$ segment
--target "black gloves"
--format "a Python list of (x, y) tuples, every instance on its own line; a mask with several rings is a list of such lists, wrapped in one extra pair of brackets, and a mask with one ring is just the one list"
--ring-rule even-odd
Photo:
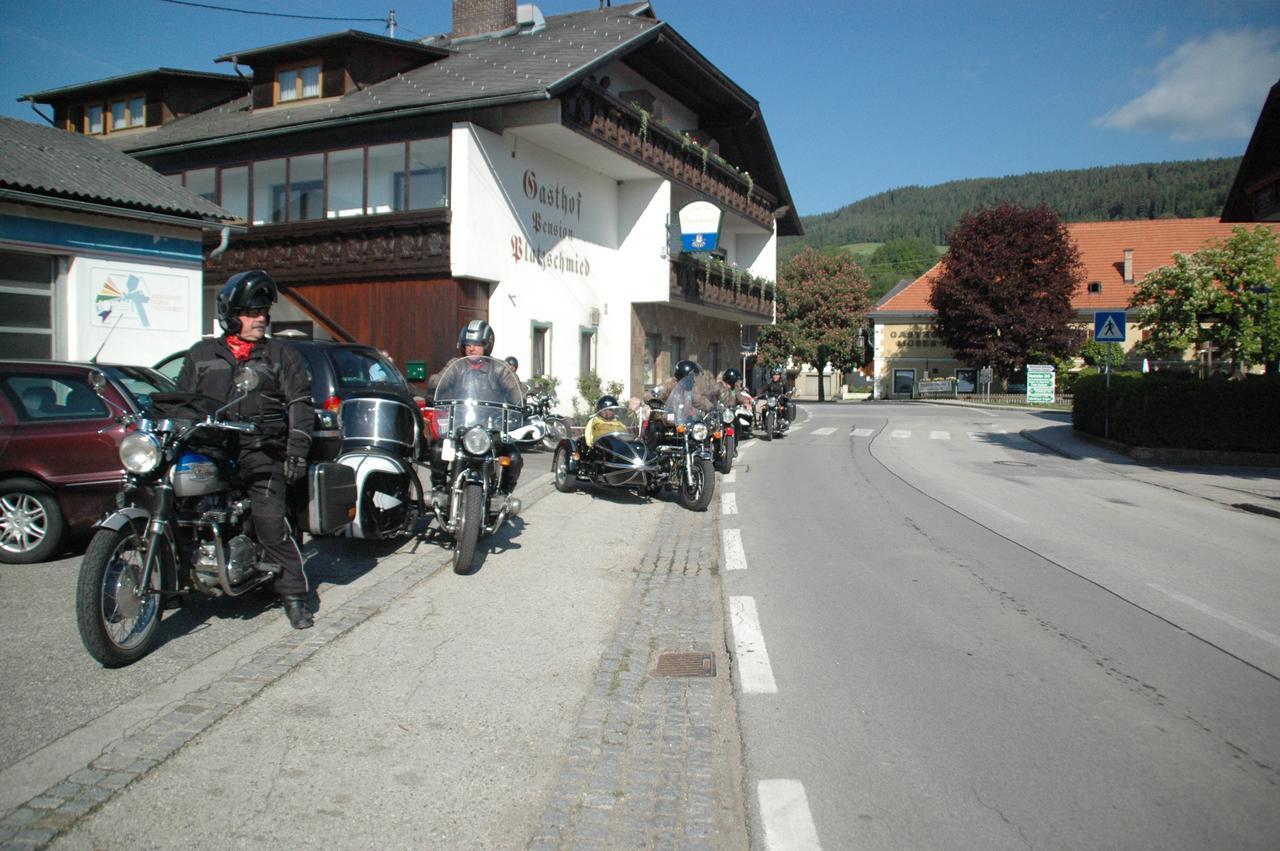
[(305, 477), (307, 472), (307, 461), (304, 457), (293, 455), (289, 455), (286, 460), (284, 467), (284, 471), (286, 480), (289, 484), (293, 484)]

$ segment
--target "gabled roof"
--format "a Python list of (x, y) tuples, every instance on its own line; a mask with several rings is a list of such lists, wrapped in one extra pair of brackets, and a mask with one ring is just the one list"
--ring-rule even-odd
[[(694, 49), (666, 23), (656, 18), (648, 1), (547, 17), (544, 25), (495, 35), (455, 39), (439, 36), (422, 40), (420, 47), (447, 54), (385, 80), (335, 98), (292, 102), (287, 105), (252, 111), (249, 95), (171, 122), (143, 136), (108, 137), (108, 141), (139, 157), (364, 122), (550, 99), (562, 95), (609, 63), (623, 61), (706, 117), (721, 140), (721, 154), (733, 164), (749, 171), (758, 185), (774, 194), (789, 209), (779, 223), (783, 233), (803, 232), (757, 102)], [(276, 51), (297, 45), (291, 43), (257, 51)], [(241, 62), (255, 51), (236, 53)]]
[[(1275, 184), (1280, 178), (1280, 81), (1270, 89), (1223, 209), (1222, 220), (1228, 222), (1246, 222), (1256, 220), (1259, 211), (1254, 209), (1254, 193), (1268, 183)], [(1263, 215), (1269, 219), (1274, 218), (1276, 209), (1280, 209), (1280, 200), (1272, 195), (1269, 208)]]
[(91, 99), (101, 92), (119, 92), (128, 88), (142, 89), (157, 83), (172, 81), (180, 82), (185, 85), (206, 88), (247, 90), (250, 83), (237, 75), (195, 71), (162, 67), (44, 91), (20, 96), (17, 100), (38, 103), (50, 103), (58, 100), (74, 98)]
[(158, 173), (149, 167), (94, 138), (0, 116), (0, 198), (11, 200), (31, 200), (31, 196), (78, 201), (121, 208), (123, 216), (130, 210), (154, 212), (206, 222), (235, 221), (234, 215)]
[(385, 52), (416, 54), (426, 62), (449, 55), (447, 50), (417, 42), (409, 41), (353, 30), (340, 32), (263, 47), (231, 52), (215, 58), (217, 62), (229, 62), (253, 66), (265, 61), (304, 59), (320, 51), (348, 48), (364, 48)]
[[(1175, 253), (1189, 254), (1230, 237), (1235, 225), (1210, 218), (1066, 223), (1066, 227), (1080, 254), (1084, 275), (1072, 299), (1073, 308), (1078, 312), (1126, 308), (1139, 283), (1154, 269), (1171, 264)], [(941, 274), (943, 265), (939, 263), (906, 286), (888, 293), (870, 313), (874, 316), (935, 314), (928, 300), (934, 283)], [(1124, 283), (1125, 249), (1133, 249), (1133, 284)], [(1097, 282), (1101, 285), (1099, 293), (1088, 293), (1089, 282)]]

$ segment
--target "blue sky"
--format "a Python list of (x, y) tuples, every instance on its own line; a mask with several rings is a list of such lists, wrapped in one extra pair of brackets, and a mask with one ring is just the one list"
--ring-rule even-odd
[[(656, 13), (759, 101), (800, 214), (823, 213), (887, 189), (960, 179), (1129, 163), (1241, 155), (1269, 88), (1280, 79), (1280, 3), (1275, 0), (1054, 0), (920, 1), (914, 0), (654, 0)], [(161, 66), (229, 73), (229, 66), (212, 62), (224, 53), (351, 28), (386, 33), (382, 23), (302, 20), (244, 15), (149, 0), (5, 0), (0, 32), (0, 114), (38, 121), (20, 95)], [(211, 5), (289, 14), (384, 19), (394, 6), (401, 38), (445, 32), (450, 26), (451, 0), (198, 0)], [(544, 0), (536, 4), (547, 15), (594, 8), (600, 0)]]

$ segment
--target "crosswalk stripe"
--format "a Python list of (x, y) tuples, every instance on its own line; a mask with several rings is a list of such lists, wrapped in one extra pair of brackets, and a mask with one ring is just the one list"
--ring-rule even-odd
[(874, 434), (874, 429), (868, 428), (856, 428), (851, 432), (852, 436), (859, 437), (866, 437)]
[(929, 435), (930, 439), (937, 440), (950, 440), (951, 436), (949, 432), (945, 431), (930, 431)]
[(835, 427), (823, 427), (812, 430), (811, 435), (818, 436), (823, 436), (835, 433), (836, 429)]
[(911, 437), (911, 430), (893, 430), (890, 435), (891, 438), (901, 438), (903, 439)]

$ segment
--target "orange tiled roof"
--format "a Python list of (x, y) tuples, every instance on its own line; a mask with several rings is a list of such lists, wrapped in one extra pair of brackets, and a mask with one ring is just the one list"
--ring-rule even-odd
[[(1067, 228), (1079, 251), (1085, 274), (1072, 299), (1074, 309), (1085, 312), (1101, 309), (1126, 309), (1137, 284), (1154, 269), (1171, 264), (1175, 253), (1191, 254), (1217, 240), (1225, 240), (1239, 224), (1222, 223), (1215, 218), (1067, 223)], [(888, 294), (872, 312), (872, 316), (883, 313), (934, 313), (928, 301), (934, 280), (942, 273), (940, 262), (901, 290)], [(1124, 284), (1124, 251), (1133, 249), (1133, 284)], [(1088, 293), (1089, 282), (1101, 283), (1100, 293)]]

